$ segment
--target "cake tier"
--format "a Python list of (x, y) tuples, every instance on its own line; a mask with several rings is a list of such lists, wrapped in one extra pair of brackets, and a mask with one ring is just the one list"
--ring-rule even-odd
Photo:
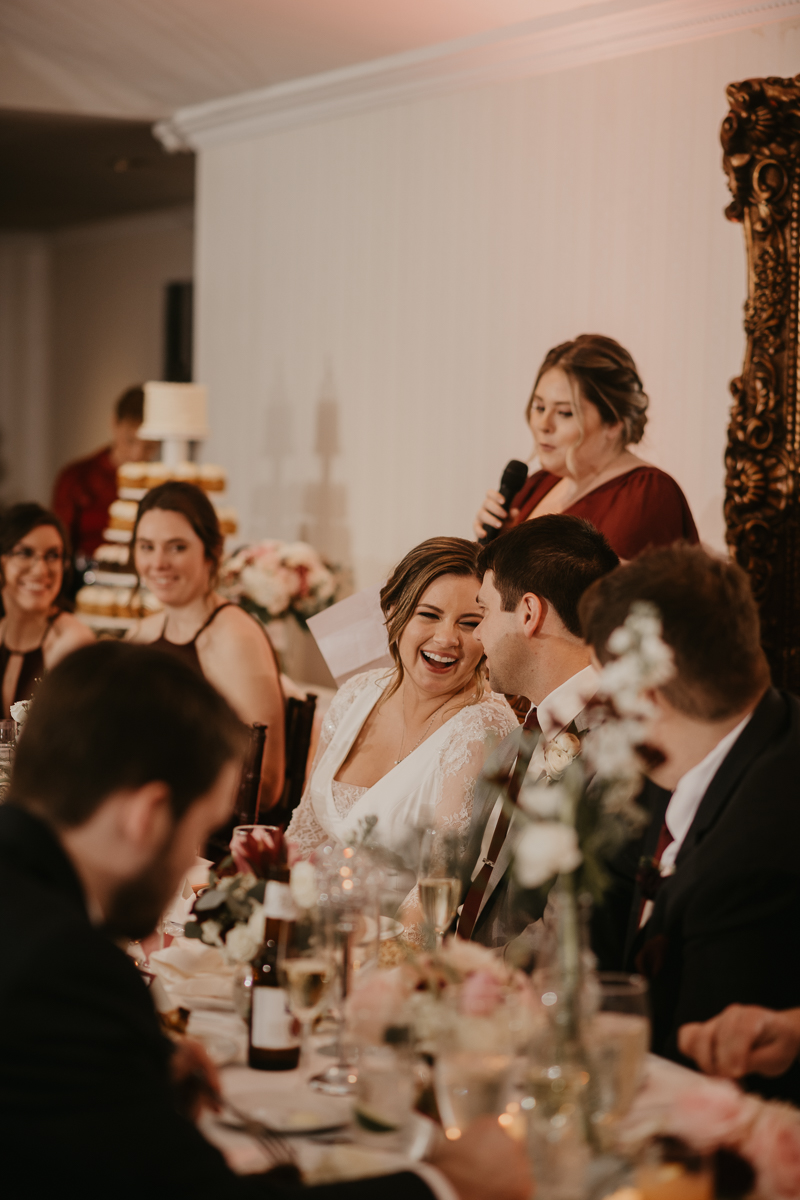
[(202, 440), (209, 436), (206, 408), (207, 391), (204, 385), (186, 383), (150, 382), (144, 384), (145, 401), (144, 406), (144, 420), (138, 435), (145, 440), (160, 440), (166, 438), (177, 438), (189, 440)]

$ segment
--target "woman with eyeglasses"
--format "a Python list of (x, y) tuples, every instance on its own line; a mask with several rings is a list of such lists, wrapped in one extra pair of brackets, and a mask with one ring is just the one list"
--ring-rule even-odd
[(84, 624), (63, 609), (70, 550), (66, 532), (58, 516), (36, 503), (22, 503), (11, 507), (0, 520), (0, 598), (2, 605), (0, 624), (0, 672), (3, 716), (9, 718), (12, 703), (31, 698), (41, 677), (71, 651), (94, 640), (94, 636)]

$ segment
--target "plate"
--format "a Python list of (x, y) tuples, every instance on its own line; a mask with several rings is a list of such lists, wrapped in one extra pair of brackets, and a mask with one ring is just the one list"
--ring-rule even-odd
[(288, 1096), (283, 1103), (272, 1099), (265, 1099), (263, 1092), (250, 1092), (230, 1097), (239, 1110), (272, 1129), (284, 1134), (303, 1135), (317, 1134), (342, 1128), (350, 1123), (351, 1099), (337, 1100), (312, 1095)]

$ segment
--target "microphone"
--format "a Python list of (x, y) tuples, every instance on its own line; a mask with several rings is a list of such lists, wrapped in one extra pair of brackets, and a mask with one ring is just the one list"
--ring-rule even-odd
[[(513, 499), (521, 489), (527, 479), (528, 473), (527, 465), (523, 462), (518, 460), (510, 460), (504, 469), (499, 488), (499, 493), (503, 496), (504, 504), (507, 511)], [(501, 529), (484, 524), (484, 535), (480, 540), (481, 544), (486, 545), (501, 533)]]

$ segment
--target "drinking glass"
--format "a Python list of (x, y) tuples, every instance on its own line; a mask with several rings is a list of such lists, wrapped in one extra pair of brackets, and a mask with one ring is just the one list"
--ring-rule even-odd
[(418, 884), (420, 900), (425, 925), (434, 930), (437, 949), (441, 947), (443, 938), (455, 915), (460, 897), (461, 885), (457, 878), (450, 876), (429, 875), (420, 879)]
[(504, 1112), (514, 1059), (511, 1053), (478, 1053), (467, 1050), (456, 1050), (437, 1054), (434, 1070), (435, 1094), (446, 1137), (455, 1141), (476, 1117), (486, 1114), (499, 1115)]
[(380, 935), (379, 890), (379, 874), (369, 856), (353, 847), (336, 848), (328, 846), (321, 854), (317, 866), (319, 885), (319, 911), (324, 940), (336, 968), (337, 1032), (334, 1044), (335, 1062), (324, 1071), (308, 1080), (312, 1089), (331, 1095), (346, 1096), (354, 1094), (358, 1071), (344, 1043), (345, 1022), (344, 1009), (346, 999), (351, 989), (352, 974), (377, 961)]
[(353, 1114), (360, 1141), (370, 1144), (380, 1144), (382, 1148), (400, 1149), (403, 1135), (409, 1123), (419, 1085), (408, 1043), (397, 1044), (365, 1045), (359, 1049), (357, 1081), (353, 1107)]
[(5, 800), (10, 786), (16, 739), (16, 723), (11, 719), (2, 719), (0, 723), (0, 804)]
[(443, 939), (456, 913), (461, 894), (461, 884), (459, 876), (459, 861), (462, 845), (459, 838), (429, 828), (422, 831), (420, 844), (418, 886), (420, 902), (423, 914), (423, 928), (427, 933), (431, 948), (440, 948)]
[(321, 1012), (326, 1002), (328, 989), (335, 975), (335, 968), (318, 914), (310, 910), (291, 923), (283, 923), (278, 950), (277, 964), (279, 980), (286, 991), (288, 1008), (301, 1024), (301, 1050), (299, 1066), (303, 1068), (307, 1063), (310, 1028)]
[(592, 1121), (602, 1142), (607, 1142), (619, 1120), (630, 1110), (642, 1078), (645, 1059), (650, 1043), (650, 1023), (646, 980), (642, 976), (613, 972), (600, 972), (599, 977), (599, 1001), (597, 1010), (588, 1024), (586, 1043), (593, 1077), (592, 1100)]

